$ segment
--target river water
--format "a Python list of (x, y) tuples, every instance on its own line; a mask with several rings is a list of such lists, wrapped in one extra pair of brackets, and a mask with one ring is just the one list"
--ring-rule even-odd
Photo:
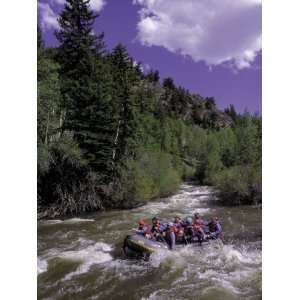
[[(253, 206), (231, 207), (220, 206), (209, 187), (197, 186), (190, 184), (183, 184), (175, 195), (170, 197), (151, 202), (144, 206), (135, 209), (91, 214), (85, 217), (60, 220), (40, 221), (38, 225), (38, 299), (119, 299), (159, 300), (178, 299), (220, 300), (249, 299), (261, 299), (261, 209)], [(204, 219), (213, 216), (219, 216), (224, 231), (225, 239), (224, 244), (216, 243), (201, 247), (192, 245), (175, 250), (152, 255), (149, 262), (144, 261), (130, 260), (123, 257), (121, 248), (124, 237), (135, 227), (139, 218), (145, 218), (149, 223), (153, 215), (158, 215), (164, 219), (172, 219), (176, 214), (184, 217), (192, 214), (198, 210)]]

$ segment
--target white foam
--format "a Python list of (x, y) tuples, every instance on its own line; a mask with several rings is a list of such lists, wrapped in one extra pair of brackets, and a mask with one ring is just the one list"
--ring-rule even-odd
[(56, 220), (58, 219), (54, 220), (49, 220), (41, 221), (41, 224), (46, 225), (52, 225), (59, 224), (63, 222), (62, 220)]
[(142, 276), (147, 274), (148, 270), (145, 266), (146, 262), (137, 262), (133, 260), (115, 259), (117, 260), (113, 260), (105, 265), (105, 270), (109, 272), (113, 271), (114, 276), (118, 277), (118, 281), (121, 281), (128, 280), (128, 278), (133, 278)]
[(162, 264), (166, 264), (170, 266), (174, 269), (183, 268), (186, 263), (186, 258), (188, 257), (192, 257), (195, 255), (194, 250), (195, 252), (194, 246), (190, 245), (171, 251), (162, 249), (154, 253), (150, 256), (150, 262), (153, 267), (157, 268), (161, 266)]
[(47, 260), (39, 258), (38, 257), (37, 264), (37, 271), (38, 275), (42, 273), (47, 271), (48, 265)]
[(58, 219), (49, 220), (41, 221), (42, 224), (45, 225), (65, 224), (73, 224), (85, 222), (93, 222), (96, 220), (92, 219), (75, 218), (71, 218), (71, 219), (62, 220)]
[(65, 278), (67, 280), (71, 279), (73, 276), (88, 272), (91, 266), (94, 265), (104, 263), (112, 260), (113, 258), (109, 252), (113, 250), (112, 246), (102, 242), (98, 242), (94, 244), (79, 250), (70, 251), (66, 251), (60, 254), (59, 257), (70, 260), (77, 261), (81, 263), (77, 269), (73, 272), (68, 274)]
[(76, 218), (71, 218), (73, 219), (69, 219), (62, 221), (67, 224), (71, 224), (85, 222), (92, 222), (96, 221), (94, 219), (90, 219)]
[(149, 295), (150, 296), (146, 298), (144, 297), (143, 297), (139, 300), (158, 300), (161, 298), (157, 298), (157, 293), (163, 290), (158, 290), (154, 292)]
[(236, 262), (242, 264), (260, 264), (261, 262), (261, 253), (257, 251), (247, 251), (246, 249), (242, 249), (238, 250), (239, 249), (234, 249), (233, 246), (229, 245), (225, 245), (223, 248), (223, 253), (227, 262)]
[(155, 215), (156, 214), (161, 214), (162, 211), (171, 209), (174, 210), (181, 210), (186, 214), (193, 213), (196, 207), (199, 213), (203, 214), (207, 214), (210, 210), (209, 208), (199, 208), (201, 201), (205, 201), (209, 199), (212, 192), (212, 188), (204, 186), (205, 187), (199, 187), (195, 190), (196, 189), (186, 190), (188, 186), (190, 188), (193, 186), (182, 185), (182, 186), (178, 193), (168, 198), (164, 201), (156, 202), (152, 202), (147, 204), (139, 209), (139, 210), (148, 212), (147, 214)]
[(146, 211), (147, 213), (151, 215), (155, 215), (161, 213), (161, 211), (169, 208), (170, 206), (170, 204), (165, 202), (152, 202), (148, 204), (147, 204), (141, 208), (142, 211)]

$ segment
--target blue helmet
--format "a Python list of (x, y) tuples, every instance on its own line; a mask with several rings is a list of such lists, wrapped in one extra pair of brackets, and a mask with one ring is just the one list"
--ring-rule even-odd
[(189, 225), (192, 225), (193, 223), (193, 219), (191, 217), (187, 217), (186, 219), (186, 223)]

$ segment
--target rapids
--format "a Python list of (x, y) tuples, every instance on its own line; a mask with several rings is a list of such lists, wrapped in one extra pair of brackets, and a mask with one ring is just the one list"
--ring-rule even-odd
[[(189, 299), (210, 300), (261, 299), (261, 208), (252, 206), (225, 207), (218, 204), (218, 200), (213, 195), (213, 190), (208, 187), (183, 184), (175, 195), (149, 203), (136, 209), (90, 214), (81, 218), (77, 218), (40, 221), (38, 225), (38, 258), (37, 262), (38, 290), (38, 299), (128, 299), (148, 300)], [(213, 216), (219, 216), (224, 231), (225, 239), (224, 245), (216, 243), (203, 247), (191, 246), (183, 247), (178, 250), (155, 253), (148, 262), (125, 259), (121, 250), (123, 239), (136, 225), (137, 220), (142, 217), (149, 221), (155, 215), (159, 215), (163, 219), (171, 219), (177, 214), (183, 216), (190, 215), (199, 210), (204, 219)]]

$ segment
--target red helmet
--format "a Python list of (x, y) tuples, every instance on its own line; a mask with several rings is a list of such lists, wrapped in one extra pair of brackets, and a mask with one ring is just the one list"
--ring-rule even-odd
[(201, 220), (200, 219), (196, 219), (194, 223), (198, 225), (201, 225)]
[(145, 223), (144, 219), (140, 219), (139, 221), (139, 225), (145, 225)]

